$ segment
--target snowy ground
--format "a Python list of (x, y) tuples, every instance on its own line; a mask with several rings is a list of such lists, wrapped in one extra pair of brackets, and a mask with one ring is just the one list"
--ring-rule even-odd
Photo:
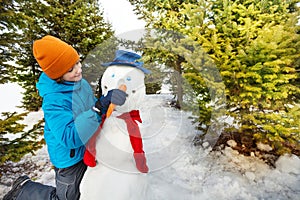
[[(143, 127), (150, 123), (151, 127), (156, 126), (159, 130), (158, 132), (163, 140), (158, 140), (154, 143), (147, 144), (147, 138), (145, 141), (145, 148), (146, 152), (154, 152), (152, 148), (159, 143), (163, 144), (167, 147), (165, 150), (168, 154), (167, 159), (162, 158), (163, 161), (159, 163), (155, 157), (149, 159), (149, 164), (152, 171), (147, 175), (148, 187), (145, 199), (154, 200), (171, 200), (178, 199), (182, 200), (216, 199), (287, 199), (300, 200), (300, 158), (294, 155), (287, 155), (280, 157), (276, 164), (276, 168), (271, 168), (262, 161), (255, 157), (246, 157), (228, 147), (223, 152), (211, 152), (191, 145), (191, 141), (195, 133), (192, 125), (188, 117), (188, 113), (184, 113), (169, 107), (165, 106), (165, 96), (148, 96), (143, 108), (141, 108), (142, 113), (141, 117), (145, 118)], [(54, 185), (54, 173), (48, 158), (46, 147), (38, 151), (35, 156), (26, 155), (20, 163), (33, 162), (36, 170), (30, 169), (27, 171), (19, 172), (18, 163), (15, 170), (17, 176), (21, 173), (25, 173), (29, 175), (39, 182), (46, 184)], [(147, 111), (150, 106), (160, 107), (163, 112), (163, 120), (159, 117), (150, 121), (147, 117)], [(4, 175), (0, 180), (0, 199), (9, 189), (8, 185), (12, 182), (15, 177), (11, 176), (7, 177)], [(30, 115), (26, 120), (26, 124), (31, 124), (36, 120), (42, 117), (42, 112), (37, 112)]]

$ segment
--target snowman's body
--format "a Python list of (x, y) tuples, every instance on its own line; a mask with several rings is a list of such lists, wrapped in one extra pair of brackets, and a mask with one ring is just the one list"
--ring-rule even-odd
[(123, 113), (133, 110), (138, 110), (139, 106), (142, 102), (145, 95), (144, 73), (140, 70), (136, 68), (127, 66), (109, 66), (103, 75), (101, 84), (103, 94), (106, 95), (109, 90), (117, 88), (122, 84), (125, 84), (127, 89), (126, 92), (128, 96), (124, 105), (120, 106), (116, 106), (115, 110), (110, 117), (106, 119), (99, 135), (97, 139), (96, 148), (97, 153), (96, 158), (98, 162), (97, 166), (92, 168), (89, 167), (86, 172), (80, 186), (81, 196), (81, 200), (127, 200), (144, 199), (146, 188), (146, 175), (139, 172), (136, 168), (133, 156), (133, 152), (128, 133), (125, 121), (116, 117)]

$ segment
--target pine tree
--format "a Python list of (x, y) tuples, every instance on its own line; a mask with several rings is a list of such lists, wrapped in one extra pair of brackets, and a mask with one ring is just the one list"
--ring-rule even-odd
[(42, 147), (44, 143), (42, 138), (43, 130), (43, 119), (36, 124), (29, 130), (24, 130), (26, 127), (26, 125), (20, 123), (28, 113), (23, 113), (19, 114), (13, 113), (2, 113), (2, 117), (0, 120), (0, 176), (2, 173), (3, 165), (6, 165), (8, 161), (18, 162), (25, 154), (30, 153), (34, 154), (34, 151)]
[[(212, 101), (220, 105), (226, 103), (223, 101), (225, 98), (222, 92), (224, 86), (220, 81), (220, 77), (216, 73), (216, 66), (211, 62), (212, 60), (205, 53), (205, 48), (202, 47), (203, 42), (200, 37), (205, 31), (209, 25), (205, 23), (208, 11), (208, 4), (204, 1), (193, 1), (195, 0), (184, 1), (176, 0), (152, 2), (141, 0), (139, 1), (129, 1), (134, 5), (138, 14), (145, 20), (151, 36), (143, 49), (145, 55), (146, 61), (157, 63), (175, 70), (176, 74), (174, 90), (177, 97), (177, 107), (193, 111), (195, 115), (198, 115), (199, 128), (206, 132), (212, 119), (217, 117), (212, 112), (212, 107), (207, 104)], [(220, 103), (215, 99), (222, 96)], [(217, 112), (222, 113), (221, 109), (218, 109), (213, 112)], [(153, 29), (157, 32), (153, 38)]]
[(14, 56), (15, 58), (16, 52), (12, 50), (15, 48), (14, 46), (20, 38), (21, 37), (20, 33), (17, 32), (17, 28), (16, 24), (23, 24), (23, 23), (20, 19), (20, 14), (14, 11), (18, 8), (17, 7), (13, 0), (3, 0), (2, 2), (1, 0), (0, 11), (0, 52), (0, 84), (7, 83), (7, 82), (15, 80), (13, 69), (12, 61), (14, 61)]
[[(178, 32), (190, 39), (197, 42), (208, 56), (205, 63), (201, 63), (202, 57), (201, 52), (193, 51), (200, 56), (191, 60), (196, 64), (192, 65), (187, 59), (182, 65), (183, 76), (187, 77), (191, 85), (200, 87), (195, 87), (199, 94), (207, 97), (208, 92), (200, 89), (208, 82), (214, 89), (209, 95), (222, 90), (222, 86), (212, 86), (218, 83), (219, 78), (208, 75), (202, 78), (198, 71), (210, 68), (204, 66), (211, 61), (216, 65), (222, 77), (221, 81), (225, 84), (227, 115), (233, 116), (240, 127), (236, 130), (225, 130), (229, 132), (238, 132), (242, 138), (241, 142), (249, 148), (255, 147), (257, 142), (266, 143), (273, 147), (274, 153), (281, 153), (294, 151), (299, 153), (299, 133), (296, 122), (299, 116), (295, 114), (299, 103), (299, 85), (297, 81), (299, 77), (299, 26), (297, 22), (299, 10), (296, 5), (297, 1), (282, 1), (240, 0), (236, 1), (226, 0), (198, 1), (181, 1), (177, 0), (151, 2), (141, 0), (130, 2), (136, 6), (136, 11), (145, 19), (149, 28), (161, 28)], [(204, 111), (209, 99), (202, 103)], [(180, 52), (188, 52), (186, 47)], [(209, 117), (204, 113), (203, 118)], [(158, 57), (166, 57), (162, 54)]]
[[(240, 127), (237, 131), (241, 134), (241, 138), (251, 138), (248, 147), (255, 147), (258, 142), (268, 143), (273, 148), (275, 153), (291, 152), (290, 146), (294, 146), (295, 150), (299, 151), (300, 145), (290, 145), (291, 143), (296, 144), (300, 137), (299, 133), (295, 127), (290, 127), (286, 120), (294, 120), (289, 112), (289, 106), (296, 106), (297, 101), (295, 97), (299, 94), (299, 87), (293, 84), (297, 76), (296, 70), (299, 57), (299, 27), (297, 26), (295, 1), (275, 1), (253, 1), (222, 1), (213, 5), (214, 16), (213, 16), (216, 32), (213, 36), (215, 38), (216, 43), (208, 43), (209, 50), (214, 55), (215, 59), (218, 64), (226, 86), (226, 92), (229, 101), (228, 108), (235, 111), (227, 113), (235, 118), (240, 125)], [(294, 129), (292, 134), (295, 137), (289, 137), (287, 133)]]
[(105, 22), (103, 18), (103, 13), (98, 4), (95, 0), (86, 1), (82, 0), (73, 1), (69, 0), (61, 1), (56, 0), (38, 1), (28, 0), (30, 1), (21, 1), (19, 4), (19, 10), (17, 11), (23, 13), (23, 19), (26, 25), (25, 27), (20, 27), (23, 37), (18, 43), (19, 47), (18, 51), (19, 53), (16, 58), (18, 66), (14, 69), (17, 76), (17, 81), (25, 90), (23, 101), (23, 107), (28, 110), (37, 111), (41, 106), (41, 99), (39, 96), (35, 85), (41, 72), (41, 70), (34, 58), (32, 52), (32, 45), (33, 41), (49, 34), (59, 38), (72, 45), (79, 53), (83, 61), (87, 54), (102, 42), (112, 36), (111, 25)]

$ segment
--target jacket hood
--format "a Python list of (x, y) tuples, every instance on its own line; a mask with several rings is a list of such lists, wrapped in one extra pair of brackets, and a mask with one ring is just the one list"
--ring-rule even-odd
[(54, 80), (50, 78), (44, 73), (42, 73), (36, 86), (39, 91), (40, 96), (43, 97), (48, 94), (55, 93), (67, 92), (71, 92), (80, 88), (81, 84), (81, 81), (75, 82), (70, 82), (66, 81), (62, 83), (58, 83)]

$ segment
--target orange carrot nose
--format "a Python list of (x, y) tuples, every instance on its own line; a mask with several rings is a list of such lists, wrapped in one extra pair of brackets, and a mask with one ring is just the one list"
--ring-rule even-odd
[(119, 89), (125, 92), (126, 92), (127, 88), (128, 87), (124, 84), (121, 84), (119, 87)]
[[(111, 115), (116, 106), (115, 104), (111, 103), (108, 108), (106, 115), (107, 118)], [(123, 84), (119, 86), (119, 89), (125, 92), (126, 92), (127, 88), (125, 84)]]

